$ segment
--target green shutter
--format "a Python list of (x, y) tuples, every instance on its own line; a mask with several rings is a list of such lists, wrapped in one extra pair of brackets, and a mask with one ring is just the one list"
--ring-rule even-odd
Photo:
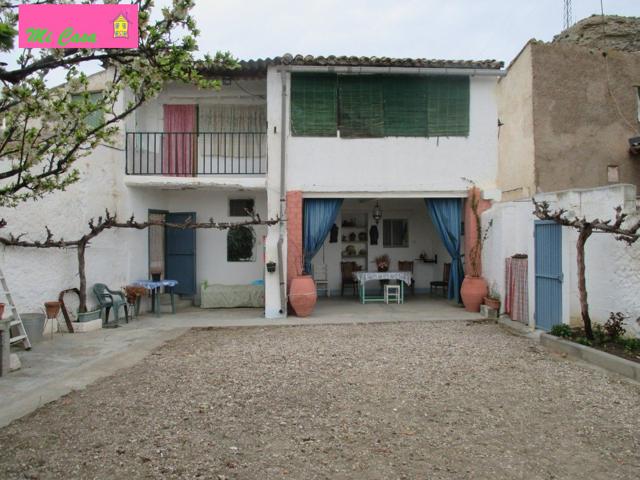
[(295, 73), (291, 76), (291, 131), (294, 136), (336, 136), (337, 130), (337, 80), (335, 74), (321, 74)]
[(340, 111), (339, 120), (340, 136), (346, 138), (371, 137), (384, 137), (383, 81), (381, 76), (361, 75), (342, 75), (338, 77), (339, 91), (339, 105)]
[[(91, 128), (95, 128), (101, 125), (104, 121), (104, 112), (101, 110), (97, 110), (90, 113), (86, 116), (84, 120), (87, 127)], [(88, 102), (94, 105), (100, 101), (102, 97), (102, 92), (92, 92), (88, 94)], [(71, 102), (81, 102), (82, 98), (81, 94), (71, 94)]]
[(469, 78), (456, 76), (434, 76), (429, 77), (427, 93), (428, 117), (428, 136), (468, 136), (469, 132)]
[(413, 136), (426, 137), (428, 132), (427, 127), (427, 78), (423, 76), (393, 75), (384, 76), (384, 136)]

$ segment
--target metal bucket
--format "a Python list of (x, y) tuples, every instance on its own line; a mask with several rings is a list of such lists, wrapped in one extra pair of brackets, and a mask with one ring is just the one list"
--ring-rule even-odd
[(20, 314), (21, 319), (29, 339), (32, 344), (39, 342), (43, 340), (43, 335), (45, 320), (45, 315), (42, 313), (26, 313), (24, 314)]

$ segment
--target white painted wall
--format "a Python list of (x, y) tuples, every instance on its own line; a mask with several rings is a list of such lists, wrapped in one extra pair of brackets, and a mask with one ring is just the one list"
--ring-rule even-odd
[[(103, 214), (106, 208), (113, 213), (122, 211), (124, 192), (116, 187), (122, 152), (110, 148), (98, 147), (94, 153), (78, 162), (77, 167), (81, 173), (81, 180), (64, 191), (53, 193), (36, 202), (30, 201), (12, 209), (0, 208), (0, 216), (7, 220), (8, 226), (2, 231), (2, 235), (25, 233), (30, 240), (41, 240), (45, 239), (44, 226), (48, 225), (56, 237), (71, 240), (78, 238), (87, 232), (89, 219)], [(46, 301), (57, 300), (60, 290), (79, 286), (76, 250), (63, 251), (56, 249), (39, 250), (13, 247), (1, 247), (2, 267), (20, 312), (37, 312)], [(91, 243), (86, 254), (87, 282), (90, 287), (97, 282), (106, 283), (115, 288), (125, 285), (127, 277), (127, 252), (123, 245), (121, 232), (110, 231), (102, 234)], [(94, 303), (93, 298), (89, 296), (90, 307)]]
[[(423, 199), (385, 199), (380, 201), (380, 206), (383, 212), (383, 218), (409, 219), (409, 246), (405, 248), (383, 248), (383, 219), (378, 225), (379, 234), (378, 245), (368, 245), (367, 270), (376, 271), (374, 259), (380, 255), (387, 253), (391, 260), (391, 270), (398, 270), (398, 261), (414, 261), (414, 277), (416, 281), (416, 290), (420, 292), (428, 289), (431, 281), (442, 280), (443, 264), (451, 261), (450, 257), (441, 241), (428, 213)], [(341, 253), (351, 242), (341, 240), (343, 234), (350, 232), (341, 227), (343, 218), (348, 219), (355, 215), (364, 213), (368, 215), (368, 227), (376, 223), (371, 216), (376, 201), (372, 199), (348, 199), (344, 201), (336, 222), (340, 229), (337, 243), (330, 243), (328, 237), (313, 261), (313, 266), (327, 264), (331, 294), (339, 294), (341, 285), (341, 277), (340, 264), (342, 260)], [(438, 257), (438, 264), (424, 263), (417, 261), (422, 250), (431, 258), (437, 253)], [(360, 250), (363, 244), (352, 244)], [(369, 288), (379, 288), (372, 283)], [(348, 289), (346, 294), (351, 294)]]
[[(629, 246), (607, 234), (593, 234), (586, 244), (586, 273), (588, 297), (591, 319), (596, 322), (604, 323), (612, 312), (620, 311), (631, 318), (627, 321), (628, 332), (640, 335), (640, 326), (636, 320), (640, 315), (640, 299), (637, 293), (640, 289), (640, 244)], [(529, 255), (529, 294), (530, 320), (532, 327), (535, 302), (535, 255), (533, 237), (533, 228), (535, 217), (530, 213), (533, 209), (531, 202), (527, 201), (497, 203), (482, 216), (484, 224), (493, 218), (494, 224), (483, 250), (483, 273), (489, 283), (496, 282), (504, 299), (504, 259), (515, 253), (525, 253)], [(629, 215), (629, 225), (639, 219), (635, 204), (636, 188), (632, 185), (615, 185), (610, 187), (540, 194), (537, 199), (549, 201), (553, 209), (565, 208), (573, 215), (605, 219), (614, 218), (614, 207), (620, 205)], [(581, 316), (577, 285), (577, 268), (575, 246), (577, 234), (573, 228), (562, 227), (563, 243), (563, 317), (565, 323), (581, 324)]]
[[(177, 190), (131, 189), (130, 199), (136, 216), (142, 220), (147, 218), (149, 209), (158, 210), (167, 210), (171, 212), (196, 212), (196, 221), (206, 222), (210, 217), (217, 221), (240, 222), (247, 219), (240, 217), (229, 217), (229, 198), (254, 198), (256, 211), (265, 219), (266, 209), (266, 194), (262, 192), (241, 193), (201, 190)], [(227, 285), (248, 284), (255, 280), (262, 279), (264, 269), (263, 252), (266, 227), (258, 226), (253, 228), (256, 235), (255, 262), (227, 262), (227, 232), (211, 229), (200, 229), (196, 231), (196, 280), (198, 285), (205, 281), (211, 284), (223, 284)], [(148, 278), (148, 230), (130, 232), (128, 240), (130, 256), (129, 263), (129, 275), (131, 279)]]
[(470, 84), (470, 137), (415, 138), (411, 137), (390, 137), (370, 139), (352, 139), (305, 137), (287, 136), (287, 189), (308, 192), (416, 192), (465, 191), (468, 187), (461, 177), (472, 179), (483, 189), (495, 189), (497, 169), (497, 134), (496, 77), (472, 77)]

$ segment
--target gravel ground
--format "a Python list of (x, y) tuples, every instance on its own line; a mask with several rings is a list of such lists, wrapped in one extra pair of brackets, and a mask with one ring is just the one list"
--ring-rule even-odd
[(0, 431), (0, 478), (70, 479), (75, 478), (125, 479), (142, 478), (290, 479), (457, 479), (476, 478), (499, 479), (638, 479), (640, 468), (640, 385), (550, 355), (527, 339), (513, 336), (491, 323), (430, 322), (424, 323), (194, 330), (164, 345), (140, 363), (45, 406)]

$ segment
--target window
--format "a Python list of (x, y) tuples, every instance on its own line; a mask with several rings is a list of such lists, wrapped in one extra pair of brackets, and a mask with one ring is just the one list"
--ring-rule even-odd
[(293, 135), (304, 136), (337, 136), (337, 76), (332, 74), (301, 74), (292, 74), (291, 87), (291, 129)]
[[(100, 126), (104, 120), (104, 113), (101, 109), (97, 109), (91, 112), (86, 115), (85, 120), (85, 125), (90, 128), (94, 128)], [(95, 106), (102, 97), (102, 92), (98, 91), (99, 92), (92, 92), (88, 93), (88, 103), (89, 103)], [(80, 103), (82, 100), (82, 94), (72, 94), (71, 101), (75, 103)]]
[(234, 217), (240, 217), (251, 216), (254, 210), (254, 199), (229, 199), (229, 216)]
[(339, 121), (340, 135), (345, 138), (380, 137), (384, 136), (384, 129), (383, 88), (381, 76), (340, 76), (339, 81)]
[(469, 76), (381, 75), (363, 75), (297, 74), (292, 75), (291, 98), (291, 129), (294, 136), (336, 136), (338, 128), (341, 137), (352, 138), (395, 136), (467, 136), (469, 132), (469, 115), (470, 91)]
[(383, 247), (388, 248), (399, 248), (408, 247), (408, 219), (383, 219)]
[(251, 227), (243, 226), (230, 228), (227, 233), (227, 261), (232, 262), (249, 262), (255, 260), (254, 250), (255, 244), (255, 235), (253, 230)]

